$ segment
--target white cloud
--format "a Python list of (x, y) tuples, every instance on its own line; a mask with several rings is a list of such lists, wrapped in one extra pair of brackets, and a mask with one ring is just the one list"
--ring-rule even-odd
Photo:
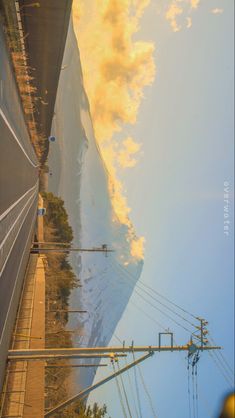
[(210, 11), (214, 14), (222, 14), (224, 10), (220, 8), (215, 8)]
[(186, 26), (188, 29), (192, 27), (192, 18), (191, 17), (187, 17), (186, 19), (187, 23), (187, 26)]

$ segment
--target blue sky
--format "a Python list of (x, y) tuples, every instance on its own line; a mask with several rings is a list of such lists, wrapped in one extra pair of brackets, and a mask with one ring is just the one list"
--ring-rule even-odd
[[(233, 0), (208, 0), (202, 2), (192, 17), (192, 27), (174, 33), (164, 18), (156, 13), (156, 2), (152, 2), (143, 17), (139, 36), (156, 44), (155, 57), (157, 72), (153, 85), (145, 89), (145, 97), (141, 105), (137, 123), (132, 127), (127, 127), (127, 134), (139, 139), (143, 146), (139, 163), (131, 171), (119, 173), (125, 185), (129, 204), (132, 209), (131, 219), (138, 233), (146, 238), (144, 269), (140, 280), (148, 284), (179, 305), (196, 315), (205, 317), (209, 322), (209, 329), (216, 342), (224, 347), (223, 353), (231, 365), (233, 361), (234, 337), (233, 224), (233, 92)], [(145, 362), (141, 367), (159, 418), (189, 418), (187, 391), (187, 373), (184, 355), (175, 353), (166, 354), (162, 353)], [(160, 315), (134, 293), (125, 313), (115, 332), (120, 339), (129, 343), (133, 340), (138, 344), (153, 344), (157, 342), (158, 326), (142, 314), (131, 302), (137, 303), (146, 313), (174, 331), (177, 342), (186, 343), (189, 335)], [(199, 417), (215, 417), (221, 399), (229, 387), (206, 352), (199, 362)], [(91, 399), (107, 404), (110, 417), (119, 418), (122, 414), (114, 381), (93, 393)], [(224, 182), (229, 182), (229, 235), (224, 235)], [(153, 416), (142, 391), (143, 417), (148, 418)], [(223, 13), (211, 14), (213, 8), (223, 8)], [(98, 372), (98, 378), (104, 375), (107, 371)], [(112, 342), (115, 346), (118, 342), (114, 337)]]

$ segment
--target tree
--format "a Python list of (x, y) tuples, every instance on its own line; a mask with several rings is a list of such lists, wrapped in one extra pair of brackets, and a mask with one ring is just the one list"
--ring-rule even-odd
[(85, 402), (79, 401), (66, 408), (66, 409), (56, 415), (56, 418), (103, 418), (107, 417), (107, 408), (105, 404), (101, 406), (100, 406), (96, 403), (94, 403), (91, 407), (90, 405), (86, 406)]

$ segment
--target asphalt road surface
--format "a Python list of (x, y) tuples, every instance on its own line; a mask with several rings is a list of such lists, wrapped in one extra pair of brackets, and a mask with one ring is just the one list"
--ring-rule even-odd
[(29, 5), (34, 3), (27, 0), (19, 0), (19, 4), (22, 11), (21, 15), (23, 32), (25, 37), (25, 45), (29, 60), (29, 66), (34, 69), (31, 74), (34, 78), (33, 82), (37, 90), (37, 96), (40, 98), (35, 105), (36, 109), (34, 116), (39, 127), (46, 137), (50, 135), (51, 125), (53, 116), (57, 90), (68, 28), (69, 24), (72, 0), (40, 0), (40, 7), (32, 7)]
[(4, 35), (0, 27), (0, 389), (3, 382), (4, 371), (8, 348), (17, 310), (23, 282), (24, 275), (28, 260), (30, 248), (34, 231), (37, 207), (38, 193), (38, 163), (31, 144), (25, 124), (23, 113), (7, 49), (5, 43)]

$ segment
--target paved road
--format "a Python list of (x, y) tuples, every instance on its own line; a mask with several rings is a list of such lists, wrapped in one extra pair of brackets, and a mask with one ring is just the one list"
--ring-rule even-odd
[(6, 357), (16, 314), (31, 243), (34, 231), (38, 194), (38, 163), (30, 142), (29, 136), (26, 128), (20, 100), (18, 94), (3, 34), (0, 27), (0, 360), (0, 389), (2, 383)]
[(36, 106), (35, 119), (42, 132), (47, 136), (50, 135), (51, 125), (52, 121), (57, 90), (62, 63), (64, 50), (67, 34), (69, 24), (72, 0), (40, 0), (40, 7), (30, 7), (29, 4), (34, 3), (27, 0), (19, 0), (21, 10), (27, 10), (27, 12), (21, 13), (22, 25), (25, 38), (25, 43), (26, 51), (29, 57), (29, 66), (35, 70), (32, 71), (33, 81), (37, 89), (37, 96), (41, 98), (35, 105)]

